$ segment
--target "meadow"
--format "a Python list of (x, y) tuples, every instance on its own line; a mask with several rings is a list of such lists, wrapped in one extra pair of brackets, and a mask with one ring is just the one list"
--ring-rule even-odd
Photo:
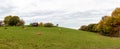
[(110, 37), (103, 36), (96, 33), (89, 32), (77, 30), (67, 28), (59, 27), (24, 27), (26, 28), (18, 27), (0, 27), (0, 49), (120, 49), (120, 38)]

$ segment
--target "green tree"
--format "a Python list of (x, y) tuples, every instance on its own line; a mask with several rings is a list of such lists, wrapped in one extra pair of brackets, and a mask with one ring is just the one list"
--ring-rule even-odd
[(13, 16), (9, 21), (9, 25), (12, 26), (16, 26), (20, 21), (19, 17), (17, 16)]
[(14, 16), (8, 15), (10, 16), (6, 16), (4, 19), (4, 21), (5, 25), (10, 26), (15, 26), (20, 22), (20, 18), (18, 16)]
[(12, 17), (10, 14), (8, 17), (7, 15), (4, 19), (4, 21), (5, 25), (9, 25), (9, 22)]
[(89, 24), (88, 27), (88, 31), (95, 32), (95, 28), (94, 28), (96, 24)]

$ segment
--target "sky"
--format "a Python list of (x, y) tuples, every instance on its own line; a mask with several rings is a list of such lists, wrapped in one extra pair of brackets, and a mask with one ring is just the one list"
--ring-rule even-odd
[(106, 15), (110, 15), (113, 10), (118, 7), (120, 7), (120, 1), (118, 0), (0, 0), (0, 20), (3, 20), (5, 16), (10, 15), (16, 15), (18, 16), (26, 22), (26, 24), (28, 24), (34, 22), (42, 22), (46, 23), (47, 22), (51, 22), (55, 24), (59, 24), (59, 26), (64, 27), (75, 29), (77, 29), (81, 27), (79, 26), (86, 25), (93, 23), (98, 23), (101, 18), (102, 17)]

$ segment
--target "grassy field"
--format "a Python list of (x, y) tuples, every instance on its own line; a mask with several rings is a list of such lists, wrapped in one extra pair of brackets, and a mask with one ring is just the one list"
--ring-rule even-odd
[(27, 27), (23, 29), (22, 27), (7, 27), (7, 29), (4, 28), (6, 27), (0, 27), (0, 49), (120, 49), (120, 38), (114, 38), (102, 36), (98, 34), (89, 32), (82, 31), (76, 30), (65, 28), (59, 28), (55, 27), (51, 28), (37, 27)]

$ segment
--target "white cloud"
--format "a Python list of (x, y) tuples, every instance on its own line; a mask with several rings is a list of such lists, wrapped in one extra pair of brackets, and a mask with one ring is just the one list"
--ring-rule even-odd
[(28, 25), (31, 22), (39, 21), (48, 22), (53, 22), (57, 24), (57, 23), (61, 25), (62, 26), (67, 27), (78, 28), (80, 26), (84, 24), (95, 23), (96, 23), (100, 20), (102, 16), (106, 15), (110, 15), (111, 11), (117, 7), (119, 7), (120, 5), (120, 1), (118, 0), (0, 0), (0, 19), (2, 19), (7, 15), (17, 15), (19, 16), (27, 22)]

